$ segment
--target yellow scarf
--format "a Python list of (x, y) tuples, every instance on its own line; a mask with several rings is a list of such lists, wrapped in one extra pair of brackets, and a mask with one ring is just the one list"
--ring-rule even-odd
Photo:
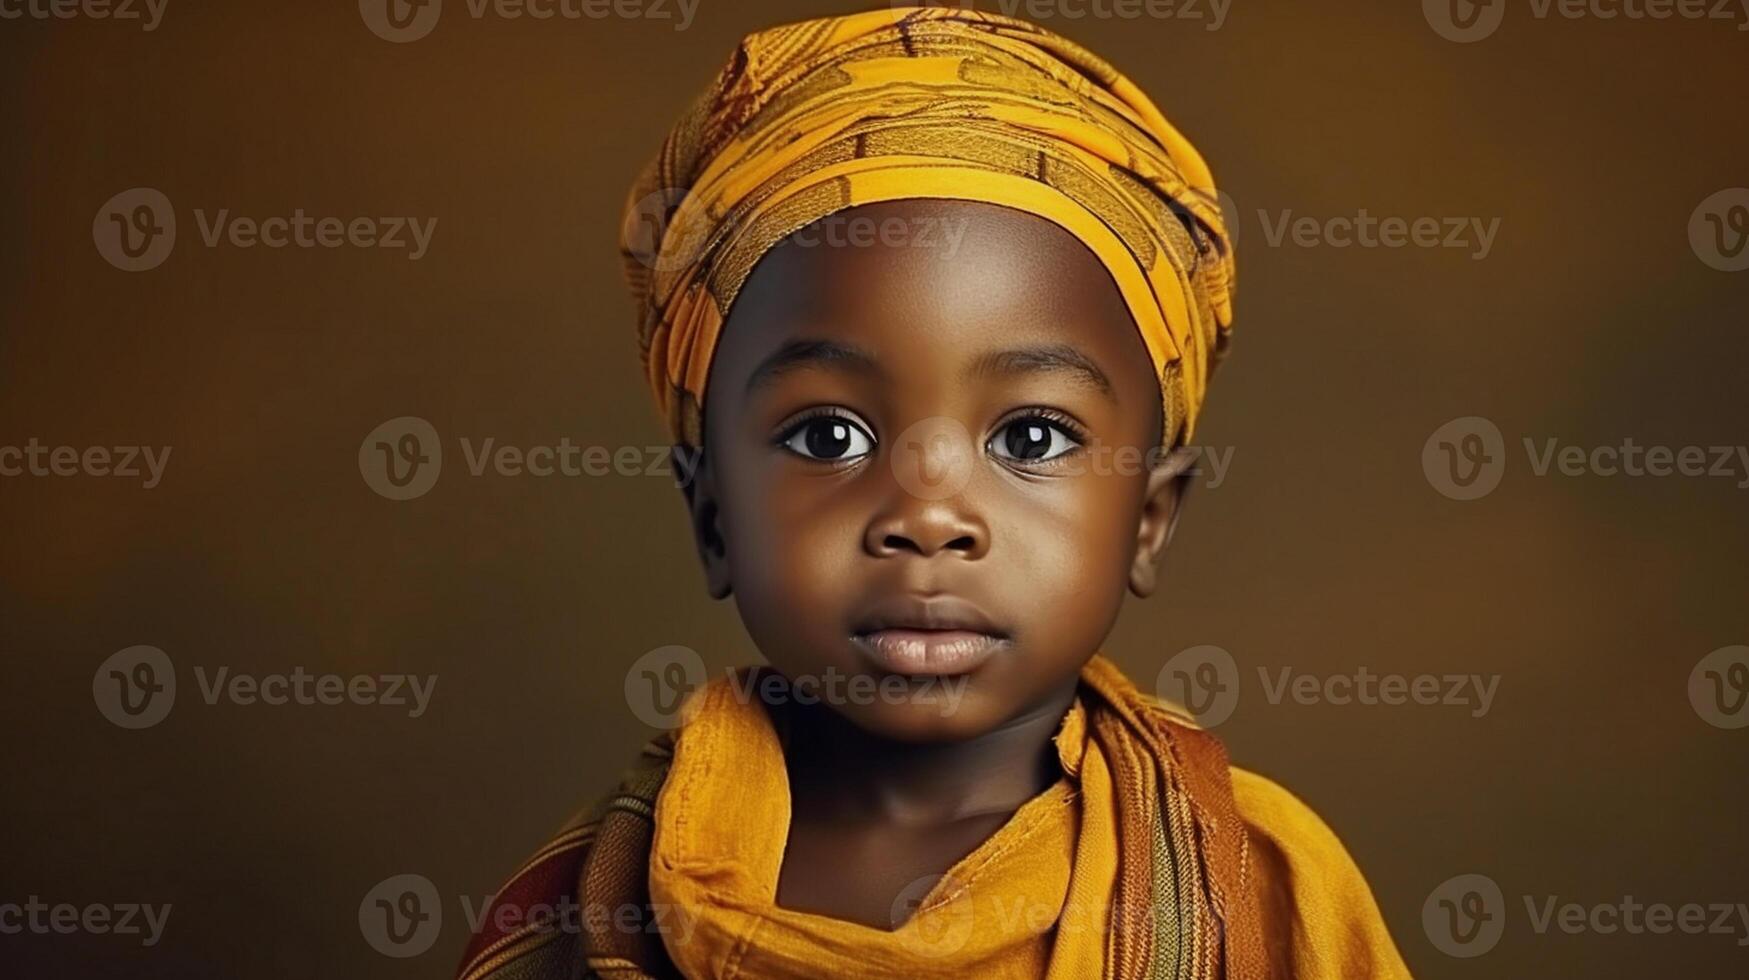
[(1089, 753), (1084, 708), (1078, 698), (1054, 739), (1065, 777), (1021, 807), (997, 833), (917, 896), (916, 911), (893, 932), (777, 906), (774, 900), (790, 819), (790, 796), (782, 748), (765, 709), (720, 680), (700, 694), (699, 712), (680, 737), (657, 815), (649, 878), (652, 902), (672, 908), (670, 954), (686, 977), (833, 978), (1041, 978), (1103, 976), (1106, 905), (1115, 882), (1117, 851), (1110, 772), (1097, 749)]
[(687, 977), (967, 977), (1247, 977), (1259, 975), (1264, 958), (1254, 897), (1246, 871), (1248, 842), (1234, 806), (1223, 753), (1214, 739), (1173, 719), (1163, 705), (1143, 695), (1101, 654), (1083, 668), (1079, 695), (1053, 738), (1065, 777), (1021, 807), (999, 831), (930, 886), (912, 915), (892, 932), (777, 906), (774, 899), (791, 816), (788, 778), (781, 742), (763, 703), (746, 698), (744, 682), (720, 678), (693, 696), (655, 810), (648, 874), (649, 900), (668, 915), (667, 953)]
[(1106, 657), (1096, 655), (1083, 670), (1077, 699), (1054, 737), (1065, 777), (1020, 808), (995, 834), (920, 894), (916, 912), (891, 932), (775, 906), (774, 897), (790, 820), (787, 774), (780, 742), (764, 706), (740, 693), (757, 688), (743, 677), (718, 679), (688, 702), (685, 726), (651, 741), (616, 789), (579, 814), (501, 887), (470, 944), (458, 976), (466, 980), (712, 980), (814, 977), (978, 977), (1197, 980), (1408, 978), (1364, 879), (1333, 832), (1302, 802), (1263, 777), (1228, 767), (1218, 743), (1170, 706), (1139, 692)]

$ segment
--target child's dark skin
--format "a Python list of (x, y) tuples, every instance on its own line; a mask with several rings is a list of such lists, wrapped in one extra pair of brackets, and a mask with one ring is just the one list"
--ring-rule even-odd
[[(733, 595), (747, 630), (769, 662), (787, 677), (892, 677), (869, 647), (872, 628), (915, 641), (937, 617), (988, 646), (987, 658), (950, 676), (907, 679), (913, 698), (851, 697), (832, 703), (774, 705), (785, 729), (792, 812), (777, 904), (885, 929), (896, 928), (894, 901), (919, 878), (947, 871), (1060, 776), (1052, 739), (1074, 695), (1078, 671), (1106, 639), (1127, 588), (1148, 595), (1177, 513), (1187, 459), (1181, 450), (1159, 465), (1161, 397), (1147, 351), (1107, 270), (1080, 241), (1047, 220), (977, 201), (910, 200), (860, 206), (831, 220), (904, 221), (908, 244), (801, 245), (796, 236), (766, 253), (739, 294), (715, 355), (708, 384), (704, 458), (688, 496), (711, 595)], [(958, 474), (965, 484), (950, 497), (914, 494), (900, 475), (905, 465)], [(955, 255), (938, 233), (930, 246), (917, 241), (924, 226), (964, 229)], [(947, 708), (946, 684), (964, 685), (957, 705)]]

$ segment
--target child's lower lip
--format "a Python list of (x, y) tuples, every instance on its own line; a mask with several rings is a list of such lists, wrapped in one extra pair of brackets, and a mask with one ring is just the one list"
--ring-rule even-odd
[(979, 666), (1006, 643), (1005, 639), (989, 634), (968, 630), (930, 630), (893, 628), (854, 634), (853, 641), (883, 669), (894, 674), (917, 675), (948, 675), (966, 673)]

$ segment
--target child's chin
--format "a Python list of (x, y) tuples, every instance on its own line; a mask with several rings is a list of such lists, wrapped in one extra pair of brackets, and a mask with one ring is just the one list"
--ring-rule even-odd
[(871, 703), (838, 705), (837, 710), (868, 732), (898, 741), (920, 743), (932, 743), (962, 741), (985, 734), (999, 726), (1003, 719), (1003, 713), (974, 692), (972, 685), (964, 683), (956, 680), (955, 688), (930, 699), (927, 692), (919, 693), (915, 698), (901, 701), (876, 701)]

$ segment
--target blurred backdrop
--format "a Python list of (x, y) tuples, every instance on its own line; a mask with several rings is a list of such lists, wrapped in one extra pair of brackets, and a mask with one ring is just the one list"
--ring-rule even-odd
[[(641, 376), (614, 240), (626, 186), (684, 104), (751, 29), (867, 5), (813, 0), (401, 4), (0, 0), (0, 474), (0, 780), (0, 972), (12, 977), (445, 977), (455, 968), (474, 909), (579, 804), (606, 788), (650, 731), (626, 697), (627, 668), (667, 644), (695, 649), (710, 670), (758, 660), (730, 605), (707, 600), (673, 480), (629, 462), (663, 439)], [(1168, 688), (1205, 660), (1226, 673), (1209, 715), (1237, 761), (1294, 789), (1337, 830), (1368, 876), (1403, 953), (1419, 977), (1742, 976), (1749, 959), (1749, 780), (1748, 452), (1749, 138), (1739, 104), (1749, 78), (1746, 10), (1431, 0), (1010, 1), (1005, 5), (1085, 43), (1131, 74), (1206, 155), (1240, 224), (1238, 325), (1199, 437), (1213, 455), (1169, 555), (1163, 594), (1128, 606), (1107, 648), (1141, 685)], [(536, 476), (479, 456), (569, 446), (633, 452), (600, 475)], [(386, 934), (373, 902), (413, 889), (434, 914)], [(1704, 930), (1652, 929), (1635, 906), (1707, 906)], [(1359, 693), (1436, 676), (1429, 704)]]

